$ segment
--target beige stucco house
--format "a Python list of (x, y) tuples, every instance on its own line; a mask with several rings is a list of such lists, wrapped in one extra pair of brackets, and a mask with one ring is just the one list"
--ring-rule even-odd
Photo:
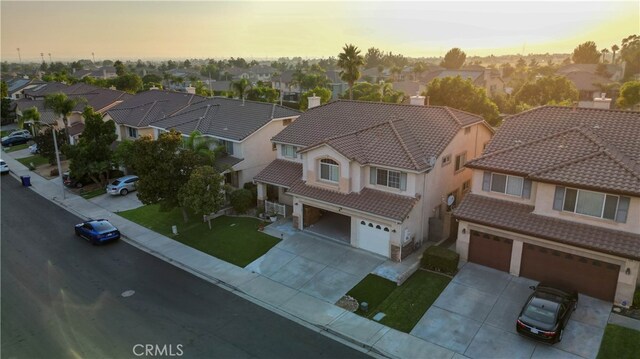
[(466, 161), (480, 155), (484, 146), (490, 139), (492, 131), (481, 117), (449, 108), (424, 106), (424, 97), (415, 96), (413, 105), (403, 105), (341, 100), (310, 109), (271, 140), (277, 151), (277, 159), (255, 177), (258, 188), (259, 205), (276, 202), (287, 207), (287, 216), (292, 216), (294, 228), (307, 230), (398, 261), (410, 254), (432, 233), (432, 239), (446, 238), (447, 226), (443, 224), (448, 208), (447, 197), (461, 198), (470, 186), (471, 172), (463, 166)]
[(521, 113), (506, 119), (481, 157), (466, 164), (474, 172), (471, 191), (454, 213), (459, 222), (456, 248), (462, 259), (492, 267), (515, 275), (575, 288), (581, 293), (627, 306), (631, 304), (638, 279), (640, 250), (640, 112), (545, 106)]

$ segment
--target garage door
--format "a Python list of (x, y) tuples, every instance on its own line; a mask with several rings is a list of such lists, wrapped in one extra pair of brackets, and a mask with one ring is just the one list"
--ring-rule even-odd
[(510, 272), (510, 266), (512, 247), (512, 240), (472, 230), (470, 236), (469, 253), (468, 257), (469, 261), (483, 265), (506, 272)]
[(543, 247), (525, 243), (523, 247), (520, 275), (536, 280), (573, 288), (579, 292), (587, 295), (609, 301), (613, 301), (615, 294), (620, 266)]
[(390, 229), (383, 225), (364, 220), (360, 220), (358, 227), (358, 247), (387, 257), (390, 257)]

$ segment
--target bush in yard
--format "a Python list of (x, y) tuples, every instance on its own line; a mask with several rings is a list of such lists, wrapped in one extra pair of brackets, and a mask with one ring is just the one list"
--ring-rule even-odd
[(243, 188), (247, 190), (251, 191), (252, 197), (252, 206), (257, 205), (257, 185), (253, 183), (249, 182), (248, 182), (244, 184)]
[(459, 254), (455, 253), (455, 252), (445, 248), (436, 246), (432, 246), (426, 249), (421, 260), (421, 267), (427, 269), (449, 274), (453, 274), (457, 271), (457, 267), (459, 259)]
[(250, 190), (244, 189), (239, 189), (232, 192), (230, 196), (230, 202), (235, 212), (241, 214), (246, 213), (248, 209), (252, 207), (252, 200), (253, 196)]

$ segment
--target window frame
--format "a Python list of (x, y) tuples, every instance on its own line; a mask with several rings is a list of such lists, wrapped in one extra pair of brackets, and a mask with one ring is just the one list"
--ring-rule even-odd
[[(290, 158), (293, 159), (297, 158), (296, 152), (297, 148), (296, 146), (291, 145), (287, 145), (283, 144), (282, 147), (282, 156), (286, 158)], [(287, 153), (287, 149), (289, 149), (291, 150), (291, 154), (290, 155)]]
[[(323, 181), (334, 183), (339, 183), (340, 177), (340, 164), (336, 161), (330, 158), (323, 158), (319, 160), (319, 179)], [(322, 170), (323, 166), (328, 166), (328, 177), (332, 177), (332, 169), (336, 170), (335, 171), (336, 179), (334, 180), (330, 178), (324, 178)], [(334, 162), (330, 164), (328, 161)]]
[[(131, 138), (138, 138), (138, 130), (137, 128), (128, 126), (128, 137)], [(133, 132), (133, 136), (132, 134)]]
[[(402, 178), (402, 172), (381, 168), (376, 168), (376, 181), (375, 185), (378, 186), (382, 186), (399, 190), (401, 190), (402, 184), (401, 186)], [(390, 185), (391, 181), (391, 175), (397, 175), (397, 187), (393, 186)], [(387, 174), (384, 177), (386, 183), (381, 183), (378, 181), (381, 171), (383, 171)]]
[(443, 167), (448, 165), (451, 164), (451, 154), (447, 154), (445, 157), (444, 155), (441, 162), (441, 166)]
[[(454, 168), (454, 173), (458, 173), (464, 171), (467, 160), (466, 157), (467, 153), (466, 151), (456, 155), (455, 159)], [(455, 167), (459, 164), (460, 167), (458, 168)], [(462, 158), (464, 158), (464, 162), (463, 163)], [(459, 160), (460, 158), (460, 162)]]
[[(597, 218), (605, 220), (611, 220), (615, 221), (620, 203), (620, 197), (622, 196), (607, 193), (587, 190), (569, 187), (565, 187), (561, 210), (563, 212), (567, 212), (575, 214), (592, 218)], [(595, 216), (591, 214), (579, 212), (577, 211), (580, 200), (580, 196), (581, 192), (585, 194), (585, 192), (598, 194), (603, 196), (603, 199), (601, 203), (600, 214), (599, 216)], [(613, 212), (613, 218), (604, 217), (604, 214), (606, 206), (607, 198), (615, 198), (616, 202), (615, 209)], [(568, 190), (576, 191), (575, 202), (573, 206), (573, 210), (567, 209), (565, 208)]]
[[(499, 173), (491, 173), (491, 179), (489, 187), (489, 191), (493, 193), (497, 193), (506, 195), (514, 197), (523, 197), (525, 178), (520, 176), (515, 176)], [(509, 183), (510, 178), (516, 178), (521, 180), (521, 182), (519, 190), (519, 194), (508, 193)], [(494, 182), (494, 176), (501, 176), (505, 177), (504, 192), (494, 190), (493, 186)]]

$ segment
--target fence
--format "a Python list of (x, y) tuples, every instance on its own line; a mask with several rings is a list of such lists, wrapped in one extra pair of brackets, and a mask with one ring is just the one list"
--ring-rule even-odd
[(281, 216), (286, 217), (286, 205), (268, 201), (265, 201), (265, 213), (269, 214), (270, 213), (276, 213)]

